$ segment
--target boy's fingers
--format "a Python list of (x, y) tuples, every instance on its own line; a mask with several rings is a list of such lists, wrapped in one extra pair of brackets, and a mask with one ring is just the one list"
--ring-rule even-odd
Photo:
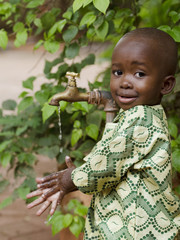
[(42, 183), (43, 182), (43, 178), (37, 177), (36, 179), (36, 183)]
[(35, 200), (31, 203), (27, 205), (27, 208), (34, 208), (32, 207), (36, 206), (45, 201), (46, 200), (42, 197), (39, 197), (39, 198)]
[(36, 178), (36, 182), (39, 183), (43, 183), (47, 181), (49, 181), (53, 179), (57, 178), (58, 172), (54, 173), (53, 173), (47, 176), (40, 178)]
[(54, 213), (56, 209), (58, 204), (57, 205), (57, 201), (59, 199), (57, 199), (53, 201), (52, 202), (52, 207), (51, 205), (50, 215), (52, 216)]
[(37, 212), (36, 215), (40, 216), (46, 209), (50, 206), (51, 202), (47, 200), (48, 201), (45, 201), (41, 207)]
[(59, 187), (57, 186), (52, 187), (49, 191), (48, 191), (42, 194), (42, 196), (45, 200), (46, 199), (59, 191)]
[(26, 195), (26, 199), (27, 197), (28, 199), (33, 197), (41, 195), (43, 192), (41, 189), (37, 189), (39, 190), (36, 190)]
[(70, 157), (68, 156), (66, 156), (65, 159), (66, 164), (68, 168), (70, 168), (75, 167), (75, 166), (72, 161)]
[(61, 203), (65, 195), (65, 192), (64, 191), (60, 191), (59, 197), (57, 203), (59, 205), (61, 205)]
[(55, 185), (56, 184), (57, 184), (58, 179), (55, 179), (51, 180), (48, 182), (41, 183), (36, 186), (39, 188), (43, 188), (41, 189), (48, 188), (49, 188)]

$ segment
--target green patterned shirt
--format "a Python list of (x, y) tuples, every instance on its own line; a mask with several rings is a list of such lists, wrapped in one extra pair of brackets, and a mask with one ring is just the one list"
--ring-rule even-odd
[(143, 106), (139, 105), (125, 111), (121, 110), (115, 120), (118, 123), (107, 123), (104, 132), (102, 139), (98, 142), (88, 156), (85, 157), (85, 163), (81, 166), (73, 171), (72, 176), (73, 183), (85, 194), (93, 194), (91, 203), (86, 220), (84, 239), (109, 240), (170, 240), (176, 239), (180, 225), (180, 203), (177, 197), (173, 194), (172, 189), (171, 176), (172, 172), (171, 165), (171, 153), (168, 129), (165, 113), (161, 105), (151, 106)]

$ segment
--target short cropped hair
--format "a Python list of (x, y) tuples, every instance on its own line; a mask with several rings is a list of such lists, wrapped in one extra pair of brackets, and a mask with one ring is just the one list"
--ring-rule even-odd
[(125, 34), (122, 38), (131, 37), (143, 38), (155, 41), (158, 49), (162, 55), (163, 60), (164, 64), (164, 70), (166, 75), (174, 75), (176, 71), (177, 67), (178, 59), (178, 50), (177, 45), (173, 38), (170, 35), (163, 31), (155, 28), (139, 28)]

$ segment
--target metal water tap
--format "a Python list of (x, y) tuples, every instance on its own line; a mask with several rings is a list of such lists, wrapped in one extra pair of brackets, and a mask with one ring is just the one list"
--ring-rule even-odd
[(93, 90), (94, 91), (84, 93), (80, 92), (79, 91), (76, 84), (76, 78), (80, 76), (79, 75), (78, 73), (71, 72), (67, 72), (65, 76), (69, 79), (67, 87), (65, 91), (54, 95), (51, 100), (49, 104), (55, 106), (59, 106), (59, 102), (62, 100), (69, 102), (73, 102), (86, 101), (90, 104), (95, 104), (100, 105), (100, 104), (104, 105), (104, 110), (106, 113), (106, 122), (112, 122), (116, 113), (118, 109), (112, 97), (110, 92), (106, 91), (101, 91), (97, 89)]

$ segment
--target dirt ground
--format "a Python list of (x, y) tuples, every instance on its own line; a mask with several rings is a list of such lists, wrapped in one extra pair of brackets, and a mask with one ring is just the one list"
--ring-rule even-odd
[[(56, 56), (58, 56), (58, 53), (51, 55), (46, 53), (46, 55), (42, 49), (35, 51), (34, 53), (31, 42), (28, 46), (17, 49), (13, 47), (12, 43), (10, 43), (7, 50), (5, 51), (0, 50), (0, 67), (1, 71), (0, 82), (0, 108), (2, 103), (2, 102), (8, 99), (12, 99), (19, 101), (18, 97), (22, 90), (22, 81), (31, 76), (39, 76), (35, 83), (33, 91), (37, 91), (43, 82), (47, 81), (43, 75), (44, 59), (51, 60)], [(0, 211), (0, 240), (56, 240), (60, 239), (60, 235), (52, 236), (50, 227), (47, 227), (45, 223), (47, 215), (47, 212), (38, 218), (35, 214), (38, 208), (31, 210), (27, 209), (23, 200), (17, 200), (10, 206)], [(92, 82), (100, 69), (106, 68), (107, 64), (99, 65), (94, 66), (88, 66), (82, 72), (79, 80), (77, 84), (88, 89), (88, 81)], [(47, 171), (52, 172), (56, 171), (57, 167), (56, 161), (47, 159), (49, 158), (40, 157), (39, 161), (36, 167), (37, 176), (42, 176), (42, 173)], [(0, 202), (6, 198), (11, 191), (11, 189), (7, 189), (9, 190), (0, 195)], [(82, 52), (82, 56), (88, 55), (90, 50), (85, 48)], [(98, 46), (94, 48), (94, 52), (98, 53), (102, 48)], [(13, 181), (13, 177), (10, 171), (6, 177)], [(4, 175), (6, 173), (4, 169), (0, 168), (0, 174)]]

